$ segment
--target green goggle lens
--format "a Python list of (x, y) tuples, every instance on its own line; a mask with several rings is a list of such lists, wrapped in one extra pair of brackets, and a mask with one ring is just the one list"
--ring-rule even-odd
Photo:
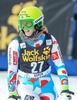
[(33, 21), (28, 21), (22, 20), (24, 21), (19, 21), (19, 25), (20, 29), (22, 29), (26, 28), (28, 30), (32, 29), (34, 26), (34, 25)]

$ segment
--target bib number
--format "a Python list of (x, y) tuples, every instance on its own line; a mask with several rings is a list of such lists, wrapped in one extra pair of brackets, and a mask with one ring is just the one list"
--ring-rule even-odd
[[(30, 72), (34, 73), (37, 73), (39, 71), (40, 72), (41, 72), (43, 67), (44, 61), (39, 61), (41, 62), (33, 62), (31, 63), (32, 71)], [(39, 65), (39, 69), (37, 72), (36, 70), (38, 63)]]

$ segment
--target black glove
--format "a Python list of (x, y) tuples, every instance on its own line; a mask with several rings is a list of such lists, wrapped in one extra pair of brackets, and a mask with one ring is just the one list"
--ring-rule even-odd
[(9, 96), (8, 99), (9, 100), (14, 99), (12, 100), (17, 100), (22, 98), (19, 96), (11, 95), (13, 96)]
[(74, 95), (74, 92), (67, 90), (63, 90), (60, 94), (58, 98), (56, 99), (59, 100), (72, 100), (72, 95)]
[(60, 93), (63, 94), (61, 93), (66, 93), (69, 100), (71, 100), (71, 98), (72, 100), (71, 95), (74, 95), (74, 92), (68, 90), (64, 90)]

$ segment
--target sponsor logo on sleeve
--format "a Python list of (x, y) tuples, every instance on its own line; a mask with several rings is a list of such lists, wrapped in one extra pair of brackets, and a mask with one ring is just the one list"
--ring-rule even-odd
[(13, 51), (13, 65), (17, 65), (18, 59), (18, 53), (15, 51)]
[(56, 60), (60, 58), (59, 57), (57, 50), (56, 52), (51, 53), (51, 56), (52, 60)]

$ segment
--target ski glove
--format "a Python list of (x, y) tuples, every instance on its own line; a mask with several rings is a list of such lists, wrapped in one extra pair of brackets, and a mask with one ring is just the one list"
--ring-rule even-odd
[(13, 96), (9, 96), (8, 100), (18, 100), (22, 98), (19, 96), (11, 95)]
[(74, 92), (67, 90), (63, 90), (60, 94), (57, 100), (72, 100), (72, 95), (74, 95)]
[(16, 91), (12, 92), (9, 92), (9, 95), (8, 100), (19, 100), (20, 98), (20, 96), (18, 96)]

